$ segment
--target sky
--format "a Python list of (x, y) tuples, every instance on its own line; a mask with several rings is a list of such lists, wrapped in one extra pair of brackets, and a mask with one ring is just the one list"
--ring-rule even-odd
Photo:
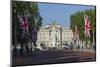
[(84, 5), (86, 6), (81, 5), (77, 5), (67, 4), (62, 4), (48, 3), (38, 3), (38, 4), (40, 15), (43, 19), (42, 22), (43, 22), (43, 26), (49, 24), (50, 24), (54, 21), (56, 21), (56, 23), (61, 25), (62, 26), (70, 26), (70, 16), (76, 12), (78, 11), (82, 11), (88, 9), (95, 9), (95, 7), (93, 6), (88, 6)]

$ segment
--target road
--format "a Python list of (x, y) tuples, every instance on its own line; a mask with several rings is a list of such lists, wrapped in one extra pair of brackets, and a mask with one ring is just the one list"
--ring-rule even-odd
[(74, 51), (62, 50), (54, 50), (50, 51), (41, 51), (36, 54), (27, 56), (23, 56), (17, 57), (12, 59), (13, 61), (12, 65), (18, 66), (29, 65), (34, 65), (47, 64), (51, 64), (64, 63), (68, 63), (81, 62), (85, 62), (96, 61), (96, 53), (94, 52), (78, 51)]

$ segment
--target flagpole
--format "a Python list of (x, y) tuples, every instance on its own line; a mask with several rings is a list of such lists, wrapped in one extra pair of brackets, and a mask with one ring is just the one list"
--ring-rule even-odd
[(94, 29), (93, 32), (93, 47), (95, 45), (94, 38)]
[[(26, 28), (25, 29), (26, 40), (26, 51), (28, 54), (28, 33)], [(25, 12), (24, 15), (25, 21), (28, 21), (26, 19), (26, 17)], [(25, 23), (27, 22), (24, 22), (24, 24)]]
[[(16, 24), (16, 20), (15, 19), (14, 28), (14, 38), (15, 36), (14, 40), (15, 38), (14, 49), (16, 49), (17, 45), (17, 35), (16, 26), (15, 22)], [(15, 50), (15, 55), (17, 55), (17, 50)]]

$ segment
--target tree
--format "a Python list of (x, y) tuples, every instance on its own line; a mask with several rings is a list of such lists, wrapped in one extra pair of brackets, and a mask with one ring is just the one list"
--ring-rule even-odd
[[(71, 27), (73, 31), (75, 31), (75, 27), (76, 25), (79, 31), (79, 34), (80, 40), (83, 40), (81, 41), (86, 40), (91, 40), (89, 41), (93, 42), (93, 32), (92, 34), (93, 30), (95, 32), (94, 35), (95, 41), (96, 39), (96, 10), (94, 9), (88, 9), (90, 10), (80, 11), (79, 11), (71, 15), (70, 19), (71, 21)], [(89, 16), (89, 20), (91, 28), (90, 33), (91, 37), (90, 38), (86, 38), (84, 35), (84, 14), (88, 15)]]
[[(21, 45), (22, 44), (27, 41), (27, 43), (29, 39), (30, 40), (32, 41), (32, 39), (34, 40), (33, 43), (35, 45), (36, 45), (37, 35), (38, 32), (40, 27), (41, 27), (42, 23), (42, 19), (39, 12), (38, 5), (37, 3), (33, 2), (27, 2), (23, 1), (25, 2), (21, 1), (12, 1), (12, 44), (15, 46), (17, 43), (18, 41)], [(20, 22), (18, 16), (19, 15), (26, 15), (28, 18), (29, 30), (28, 31), (27, 38), (23, 39), (21, 38), (22, 32), (22, 30), (20, 26)], [(36, 38), (32, 38), (32, 37), (34, 37)]]

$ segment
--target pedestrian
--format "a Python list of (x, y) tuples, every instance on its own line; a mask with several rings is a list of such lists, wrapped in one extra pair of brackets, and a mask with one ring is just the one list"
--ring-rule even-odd
[(21, 51), (21, 45), (20, 47), (19, 42), (16, 46), (16, 52), (17, 56), (19, 56)]

